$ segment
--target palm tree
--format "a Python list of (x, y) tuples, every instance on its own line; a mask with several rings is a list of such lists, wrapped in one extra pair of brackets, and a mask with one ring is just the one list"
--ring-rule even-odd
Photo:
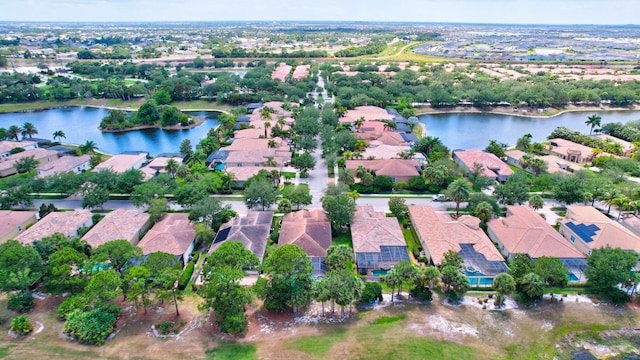
[(53, 140), (58, 139), (58, 142), (60, 142), (62, 138), (65, 138), (66, 140), (66, 135), (62, 130), (58, 130), (53, 133)]
[(174, 159), (172, 158), (168, 160), (164, 168), (173, 178), (175, 178), (179, 165), (177, 161)]
[(274, 167), (278, 165), (277, 164), (273, 157), (269, 156), (265, 162), (264, 161), (264, 166), (270, 167)]
[(271, 112), (270, 112), (268, 107), (264, 107), (260, 109), (260, 118), (263, 120), (271, 120), (272, 118)]
[(230, 192), (232, 184), (236, 181), (236, 177), (234, 173), (228, 172), (226, 171), (221, 174), (220, 181), (222, 190), (226, 192)]
[(419, 143), (418, 144), (418, 150), (424, 153), (424, 154), (428, 158), (431, 153), (432, 150), (438, 146), (439, 146), (443, 145), (442, 140), (437, 137), (427, 136), (427, 137), (420, 139)]
[(274, 140), (269, 140), (267, 144), (269, 148), (275, 148), (277, 145), (276, 141)]
[(15, 138), (17, 142), (18, 140), (19, 142), (19, 138), (18, 136), (22, 131), (23, 130), (19, 127), (15, 125), (11, 125), (7, 130), (7, 137), (10, 138)]
[(468, 200), (471, 192), (471, 185), (466, 179), (460, 178), (452, 182), (447, 189), (447, 194), (456, 204), (456, 217), (460, 216), (459, 215), (459, 206), (461, 202)]
[(30, 138), (32, 138), (32, 135), (38, 134), (38, 130), (36, 128), (33, 124), (29, 122), (25, 122), (23, 125), (22, 131), (21, 133), (24, 139), (25, 138), (28, 136)]
[(391, 121), (385, 121), (384, 125), (384, 129), (389, 131), (397, 128), (397, 124), (395, 122)]
[(480, 219), (483, 223), (487, 223), (492, 217), (493, 213), (493, 209), (491, 205), (487, 202), (480, 202), (476, 207), (476, 208), (473, 215)]
[(265, 127), (264, 134), (265, 138), (269, 137), (268, 136), (267, 133), (269, 128), (271, 127), (271, 123), (268, 121), (267, 120), (264, 124), (264, 129)]
[(177, 168), (176, 172), (176, 176), (180, 177), (178, 178), (183, 178), (187, 177), (190, 173), (190, 171), (189, 167), (183, 164), (182, 164)]
[(365, 118), (363, 117), (361, 117), (354, 122), (354, 126), (357, 131), (359, 131), (365, 121)]
[(598, 115), (596, 114), (592, 114), (594, 115), (589, 116), (587, 121), (585, 121), (585, 124), (591, 128), (590, 131), (590, 136), (592, 133), (595, 126), (600, 127), (602, 118)]
[(80, 151), (84, 154), (92, 154), (98, 149), (97, 145), (94, 141), (90, 140), (87, 140), (85, 144), (79, 146)]

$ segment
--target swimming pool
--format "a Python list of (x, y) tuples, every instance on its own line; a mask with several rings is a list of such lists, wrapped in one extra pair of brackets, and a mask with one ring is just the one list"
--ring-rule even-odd
[(372, 273), (373, 276), (376, 277), (383, 277), (387, 275), (388, 271), (384, 270), (373, 270)]

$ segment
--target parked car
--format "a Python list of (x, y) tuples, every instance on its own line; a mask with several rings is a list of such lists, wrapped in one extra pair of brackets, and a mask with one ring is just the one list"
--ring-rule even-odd
[(441, 201), (439, 202), (446, 201), (451, 201), (451, 199), (447, 196), (444, 194), (438, 194), (433, 197), (433, 201)]

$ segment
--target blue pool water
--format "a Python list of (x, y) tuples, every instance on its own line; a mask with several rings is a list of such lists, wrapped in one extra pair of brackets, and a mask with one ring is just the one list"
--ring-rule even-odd
[(372, 273), (373, 276), (376, 277), (382, 277), (386, 276), (388, 271), (384, 270), (373, 270)]

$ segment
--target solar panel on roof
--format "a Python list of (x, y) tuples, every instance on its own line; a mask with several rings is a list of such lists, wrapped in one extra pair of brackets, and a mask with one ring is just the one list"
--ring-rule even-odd
[(215, 244), (223, 241), (227, 239), (228, 236), (231, 229), (230, 227), (219, 231), (213, 243)]
[(595, 235), (596, 231), (601, 230), (598, 226), (594, 224), (587, 225), (583, 224), (574, 224), (573, 222), (569, 222), (565, 225), (570, 229), (583, 240), (587, 243), (589, 243), (593, 241), (592, 237)]

